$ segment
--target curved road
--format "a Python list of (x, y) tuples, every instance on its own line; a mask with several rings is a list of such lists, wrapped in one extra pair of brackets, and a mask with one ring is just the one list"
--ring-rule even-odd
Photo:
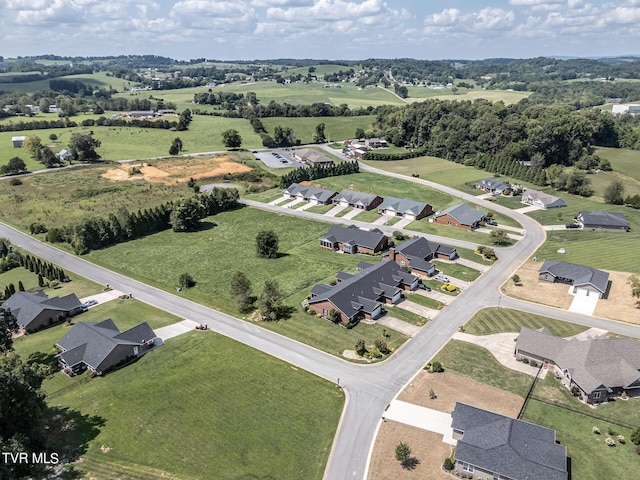
[[(0, 224), (0, 236), (8, 238), (12, 243), (60, 266), (102, 284), (108, 283), (119, 290), (132, 293), (135, 298), (182, 317), (208, 324), (212, 330), (267, 353), (329, 380), (340, 383), (347, 393), (347, 402), (324, 476), (328, 480), (363, 479), (366, 475), (369, 455), (382, 414), (389, 403), (423, 366), (478, 309), (497, 305), (500, 298), (499, 287), (536, 249), (545, 240), (545, 232), (538, 223), (523, 215), (448, 187), (444, 187), (425, 180), (393, 174), (362, 165), (362, 170), (384, 174), (432, 187), (507, 215), (521, 223), (528, 234), (514, 246), (501, 249), (495, 267), (486, 272), (433, 320), (388, 360), (375, 365), (359, 365), (350, 363), (275, 333), (98, 266), (39, 241), (4, 224)], [(640, 337), (640, 327), (586, 316), (503, 297), (500, 305), (590, 326), (594, 326), (625, 335)], [(436, 238), (444, 243), (474, 249), (473, 243)], [(267, 207), (271, 210), (292, 214), (305, 213), (315, 219), (314, 214), (276, 207)]]

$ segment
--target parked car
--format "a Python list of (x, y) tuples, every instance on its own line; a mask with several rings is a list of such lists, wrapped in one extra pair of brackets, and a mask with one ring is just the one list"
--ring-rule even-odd
[(574, 223), (570, 223), (572, 224), (567, 224), (564, 226), (568, 229), (572, 229), (581, 227), (579, 226), (581, 225)]
[(281, 158), (280, 161), (280, 163), (286, 164), (284, 163), (289, 163), (287, 159)]
[(449, 282), (450, 280), (447, 276), (439, 274), (435, 276), (434, 279), (439, 281), (442, 282)]
[(443, 283), (440, 288), (446, 290), (450, 292), (452, 292), (456, 290), (456, 286), (450, 283)]
[(485, 221), (486, 225), (495, 226), (499, 225), (498, 224), (495, 220), (487, 220)]
[(418, 286), (418, 288), (424, 290), (428, 292), (432, 290), (431, 289), (429, 286), (422, 283), (419, 283)]

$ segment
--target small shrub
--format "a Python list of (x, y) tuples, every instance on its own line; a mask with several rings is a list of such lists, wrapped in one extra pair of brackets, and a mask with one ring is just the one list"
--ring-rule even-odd
[(538, 367), (538, 365), (536, 361), (534, 360), (532, 360), (529, 362), (530, 366), (534, 367)]
[(444, 461), (444, 462), (443, 466), (444, 470), (449, 471), (453, 470), (454, 466), (454, 464), (451, 458), (447, 457)]
[(378, 348), (374, 347), (372, 347), (371, 349), (370, 347), (369, 353), (372, 358), (381, 358), (382, 356), (382, 354)]
[(636, 454), (640, 455), (640, 446), (637, 446), (635, 450), (636, 452)]
[(615, 446), (615, 442), (613, 438), (611, 437), (606, 437), (605, 439), (605, 443), (606, 445), (611, 447)]
[(11, 186), (17, 186), (22, 185), (23, 182), (18, 178), (15, 178), (11, 179), (10, 182), (9, 182)]
[(631, 434), (630, 437), (631, 442), (635, 444), (636, 445), (640, 445), (640, 426), (638, 427), (636, 427)]
[(530, 363), (529, 362), (529, 359), (525, 357), (525, 358), (522, 359), (522, 362), (526, 364)]
[(622, 435), (617, 435), (616, 440), (617, 438), (618, 443), (623, 444), (625, 444), (625, 437)]
[(429, 371), (436, 373), (442, 372), (445, 370), (444, 369), (439, 361), (435, 361), (431, 363), (431, 365)]
[(381, 339), (376, 339), (374, 343), (375, 347), (383, 354), (389, 353), (388, 352), (388, 347), (385, 341)]
[(598, 427), (594, 426), (593, 428), (592, 426), (592, 433), (594, 434), (598, 434), (599, 436), (600, 432), (600, 429)]

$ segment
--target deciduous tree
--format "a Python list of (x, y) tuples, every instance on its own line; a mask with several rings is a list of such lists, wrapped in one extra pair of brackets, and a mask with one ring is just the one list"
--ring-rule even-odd
[(269, 259), (277, 258), (278, 254), (279, 240), (277, 235), (273, 230), (269, 230), (259, 232), (256, 238), (256, 245), (257, 255), (262, 258), (271, 258)]
[(619, 205), (623, 204), (624, 200), (624, 187), (621, 181), (617, 179), (613, 179), (606, 189), (604, 193), (604, 199), (605, 203)]
[(251, 282), (243, 272), (237, 271), (231, 276), (231, 293), (235, 296), (237, 308), (242, 312), (246, 312), (252, 309), (251, 292)]
[(284, 306), (282, 302), (283, 296), (279, 284), (277, 280), (267, 280), (259, 297), (257, 303), (260, 314), (263, 320), (270, 321), (278, 320), (284, 312)]
[(242, 143), (242, 138), (237, 130), (233, 129), (228, 129), (222, 133), (222, 137), (224, 145), (228, 148), (239, 148)]

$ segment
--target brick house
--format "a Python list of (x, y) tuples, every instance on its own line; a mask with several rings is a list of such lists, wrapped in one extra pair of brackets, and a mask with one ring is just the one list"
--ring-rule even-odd
[(403, 199), (392, 197), (387, 197), (378, 207), (378, 213), (389, 216), (395, 216), (402, 217), (409, 220), (418, 220), (427, 216), (433, 212), (432, 206), (423, 202), (418, 202), (408, 198)]
[(434, 265), (429, 261), (435, 258), (454, 260), (458, 256), (456, 250), (451, 247), (431, 243), (424, 237), (417, 237), (417, 238), (407, 241), (398, 246), (389, 249), (388, 259), (395, 262), (402, 267), (409, 267), (413, 274), (425, 277), (434, 275), (436, 273)]
[(81, 313), (82, 309), (82, 304), (76, 295), (72, 293), (63, 297), (56, 297), (50, 298), (43, 292), (33, 293), (20, 291), (15, 293), (1, 305), (5, 309), (9, 309), (16, 318), (18, 325), (27, 332), (31, 333), (50, 326), (76, 314)]
[(373, 255), (387, 249), (388, 245), (389, 237), (385, 236), (383, 232), (378, 229), (367, 230), (363, 230), (353, 225), (346, 227), (337, 225), (333, 225), (327, 233), (320, 240), (320, 248), (326, 250), (338, 251), (350, 254), (361, 253)]
[(433, 223), (448, 225), (469, 230), (476, 229), (485, 218), (485, 213), (472, 207), (467, 204), (460, 204), (447, 208), (446, 210), (437, 212), (433, 218)]
[(383, 200), (382, 197), (373, 194), (369, 194), (348, 190), (342, 190), (338, 195), (333, 198), (332, 202), (336, 205), (340, 205), (357, 209), (370, 210), (381, 204)]
[(546, 260), (539, 270), (538, 281), (550, 283), (563, 283), (573, 286), (573, 293), (585, 295), (595, 294), (602, 298), (607, 291), (609, 279), (609, 273), (590, 267), (565, 262)]

